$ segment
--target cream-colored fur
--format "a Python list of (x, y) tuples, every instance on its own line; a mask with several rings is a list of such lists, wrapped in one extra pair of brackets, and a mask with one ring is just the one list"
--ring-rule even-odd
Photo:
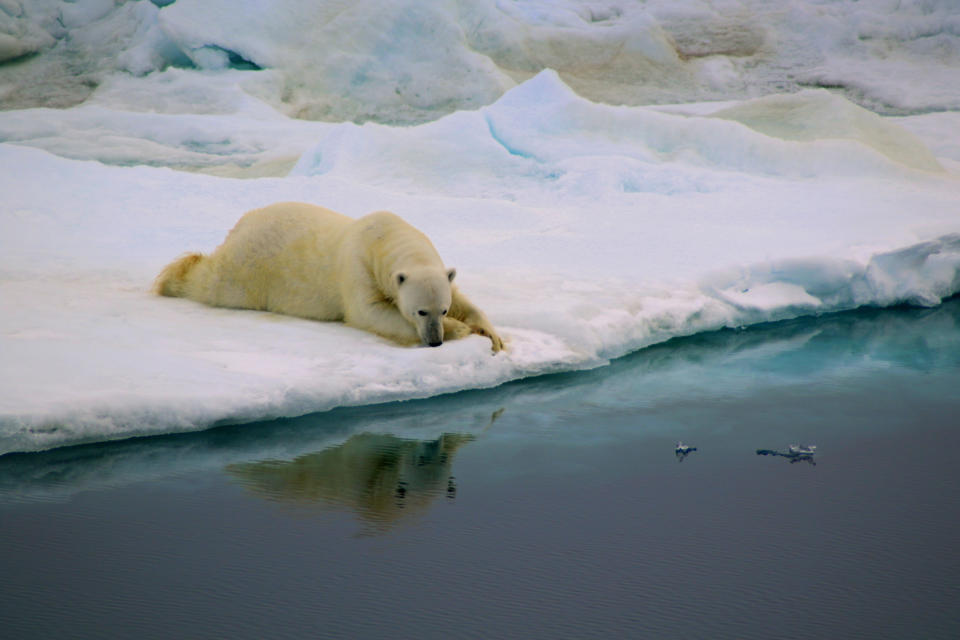
[(446, 269), (428, 237), (391, 212), (376, 212), (355, 220), (322, 207), (301, 203), (279, 203), (246, 213), (218, 248), (208, 256), (196, 253), (186, 254), (166, 267), (157, 278), (154, 291), (161, 295), (187, 298), (215, 306), (262, 310), (324, 321), (341, 321), (406, 345), (421, 343), (436, 346), (446, 339), (455, 339), (474, 333), (490, 337), (494, 353), (502, 349), (504, 344), (482, 311), (473, 306), (452, 284), (455, 271)]

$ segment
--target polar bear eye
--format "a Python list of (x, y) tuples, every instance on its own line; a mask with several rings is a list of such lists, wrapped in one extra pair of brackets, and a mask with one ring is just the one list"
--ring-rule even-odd
[(419, 310), (418, 313), (421, 316), (425, 316), (427, 315), (427, 311), (423, 310)]
[(447, 309), (443, 309), (445, 310), (442, 310), (442, 314), (443, 316), (447, 315)]

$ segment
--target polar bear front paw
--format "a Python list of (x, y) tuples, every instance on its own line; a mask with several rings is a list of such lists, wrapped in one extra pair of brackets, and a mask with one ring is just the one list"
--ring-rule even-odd
[(470, 327), (461, 321), (448, 317), (443, 318), (444, 338), (446, 340), (454, 340), (466, 337), (471, 335), (472, 331)]
[(470, 327), (473, 333), (487, 337), (491, 340), (492, 346), (492, 351), (496, 353), (504, 349), (504, 345), (503, 341), (491, 326), (487, 324), (480, 325), (474, 325)]

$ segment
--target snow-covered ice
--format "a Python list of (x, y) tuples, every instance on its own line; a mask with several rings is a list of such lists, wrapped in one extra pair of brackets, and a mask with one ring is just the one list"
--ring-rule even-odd
[[(0, 90), (0, 143), (0, 453), (209, 427), (484, 387), (527, 376), (600, 366), (620, 355), (680, 335), (868, 305), (935, 304), (960, 290), (960, 81), (960, 24), (952, 2), (788, 2), (635, 2), (289, 2), (0, 1)], [(381, 208), (399, 213), (430, 236), (463, 289), (489, 316), (510, 344), (507, 352), (491, 356), (488, 341), (476, 336), (435, 349), (401, 348), (347, 327), (255, 312), (218, 309), (149, 294), (152, 278), (184, 250), (211, 251), (245, 210), (282, 200), (311, 201), (356, 217)], [(25, 78), (46, 78), (21, 91)], [(72, 69), (62, 62), (80, 51)]]
[(960, 86), (955, 77), (960, 55), (960, 13), (954, 0), (587, 0), (133, 0), (0, 0), (0, 59), (17, 61), (5, 70), (0, 103), (19, 107), (76, 105), (116, 71), (142, 76), (171, 67), (264, 69), (251, 83), (266, 82), (258, 94), (288, 115), (317, 119), (416, 123), (431, 120), (439, 114), (490, 104), (507, 90), (546, 69), (557, 70), (565, 82), (590, 100), (632, 105), (735, 99), (812, 86), (833, 86), (860, 104), (888, 114), (960, 108)]

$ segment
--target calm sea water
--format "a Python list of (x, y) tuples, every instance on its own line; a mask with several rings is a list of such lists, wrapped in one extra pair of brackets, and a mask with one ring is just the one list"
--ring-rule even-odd
[[(0, 458), (0, 636), (7, 638), (951, 638), (960, 637), (960, 469), (960, 299), (937, 308), (866, 311), (698, 336), (651, 348), (594, 371), (529, 380), (488, 391), (172, 436)], [(784, 449), (795, 442), (818, 446), (812, 461), (757, 455), (757, 449)], [(678, 439), (698, 449), (681, 460), (673, 451)]]

